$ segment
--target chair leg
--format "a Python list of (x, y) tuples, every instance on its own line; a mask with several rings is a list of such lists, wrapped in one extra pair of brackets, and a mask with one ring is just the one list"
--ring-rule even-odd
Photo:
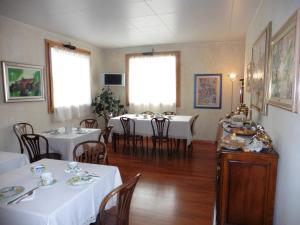
[(155, 152), (156, 152), (156, 139), (154, 138), (152, 138), (153, 147), (152, 151)]
[(116, 144), (117, 140), (115, 139), (117, 139), (117, 135), (114, 133), (113, 132), (112, 139), (112, 144), (114, 152), (118, 151), (116, 149)]

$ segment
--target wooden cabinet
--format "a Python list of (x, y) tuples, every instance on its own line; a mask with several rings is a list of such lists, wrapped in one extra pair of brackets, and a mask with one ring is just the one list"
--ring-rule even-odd
[(278, 156), (276, 152), (270, 153), (259, 153), (236, 151), (228, 151), (220, 150), (218, 154), (217, 191), (217, 225), (272, 225), (273, 221), (273, 214), (274, 200), (276, 185), (277, 166)]

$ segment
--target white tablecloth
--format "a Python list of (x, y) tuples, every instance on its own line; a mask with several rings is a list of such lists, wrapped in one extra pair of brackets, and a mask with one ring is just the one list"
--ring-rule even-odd
[(23, 166), (29, 164), (29, 162), (28, 157), (24, 154), (10, 152), (6, 152), (0, 151), (0, 174), (2, 174), (11, 170), (13, 170)]
[[(92, 183), (79, 186), (72, 186), (67, 184), (67, 180), (73, 176), (64, 172), (67, 167), (67, 161), (44, 159), (33, 164), (41, 163), (45, 165), (47, 170), (52, 172), (57, 183), (49, 187), (41, 187), (35, 191), (34, 200), (23, 201), (18, 204), (6, 205), (7, 202), (15, 197), (6, 200), (2, 200), (0, 206), (0, 224), (7, 225), (85, 225), (94, 222), (99, 211), (99, 207), (103, 198), (114, 188), (118, 186), (122, 183), (118, 168), (117, 167), (92, 164), (87, 164), (79, 163), (79, 166), (84, 170), (98, 174), (100, 178), (95, 179)], [(30, 172), (30, 165), (28, 165), (1, 175), (0, 176), (0, 188), (13, 185), (21, 185), (25, 187), (24, 193), (37, 185), (39, 181), (39, 177)]]
[(60, 128), (59, 130), (60, 134), (46, 133), (39, 133), (44, 136), (48, 139), (49, 147), (49, 152), (54, 152), (59, 153), (62, 155), (62, 159), (65, 160), (73, 160), (73, 152), (74, 148), (78, 143), (89, 140), (98, 140), (101, 130), (99, 129), (83, 129), (83, 130), (88, 132), (84, 134), (78, 134), (74, 128), (72, 133), (70, 134), (65, 134), (64, 132), (64, 128)]
[[(169, 136), (171, 138), (181, 139), (185, 139), (187, 140), (187, 144), (190, 144), (192, 140), (192, 135), (190, 127), (191, 125), (192, 120), (192, 116), (185, 116), (177, 115), (172, 117), (172, 119), (170, 119)], [(127, 117), (131, 118), (135, 120), (135, 131), (137, 135), (148, 136), (152, 136), (153, 134), (151, 123), (151, 119), (148, 115), (148, 118), (144, 119), (142, 115), (141, 115), (137, 117), (133, 114), (126, 114), (121, 116), (115, 117), (110, 119), (109, 124), (114, 126), (113, 131), (114, 132), (119, 133), (123, 133), (122, 123), (121, 125), (120, 117)]]

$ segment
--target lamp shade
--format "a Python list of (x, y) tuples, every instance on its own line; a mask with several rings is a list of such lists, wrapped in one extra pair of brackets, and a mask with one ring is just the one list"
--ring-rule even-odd
[(228, 75), (231, 81), (237, 80), (236, 79), (237, 75), (235, 73), (231, 73)]

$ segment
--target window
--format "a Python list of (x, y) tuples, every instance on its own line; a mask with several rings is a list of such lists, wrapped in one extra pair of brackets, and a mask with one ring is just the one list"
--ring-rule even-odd
[(49, 110), (50, 113), (54, 113), (54, 118), (59, 121), (65, 121), (86, 116), (90, 114), (91, 97), (90, 76), (90, 53), (82, 50), (70, 50), (62, 47), (62, 44), (56, 43), (57, 42), (46, 41), (48, 60), (49, 61), (47, 66), (49, 77)]
[(180, 87), (179, 72), (179, 52), (166, 52), (162, 53), (154, 53), (153, 55), (133, 54), (126, 55), (126, 72), (127, 70), (126, 82), (127, 88), (126, 99), (131, 111), (140, 112), (147, 110), (158, 112), (169, 111), (176, 111), (176, 106), (179, 106)]

